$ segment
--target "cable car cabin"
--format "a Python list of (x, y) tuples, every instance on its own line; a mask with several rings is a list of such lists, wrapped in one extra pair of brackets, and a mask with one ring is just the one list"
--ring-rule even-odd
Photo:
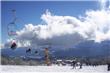
[(13, 42), (10, 47), (12, 50), (16, 49), (17, 45), (15, 42)]

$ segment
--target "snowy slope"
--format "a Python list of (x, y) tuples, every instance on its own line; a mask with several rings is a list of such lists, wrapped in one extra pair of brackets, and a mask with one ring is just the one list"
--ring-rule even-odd
[(89, 66), (83, 66), (83, 68), (81, 69), (78, 68), (74, 69), (70, 66), (54, 66), (56, 65), (50, 66), (19, 66), (7, 65), (3, 66), (4, 65), (0, 66), (1, 68), (1, 72), (5, 72), (5, 73), (9, 72), (13, 73), (14, 72), (70, 72), (74, 73), (78, 72), (83, 73), (95, 73), (93, 72), (98, 73), (110, 73), (110, 72), (107, 71), (107, 66), (105, 65), (95, 66), (97, 67)]

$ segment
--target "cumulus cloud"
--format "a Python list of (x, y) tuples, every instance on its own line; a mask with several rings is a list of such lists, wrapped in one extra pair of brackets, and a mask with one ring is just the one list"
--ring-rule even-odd
[[(105, 10), (107, 11), (104, 10), (100, 10), (102, 11), (92, 11), (86, 12), (87, 16), (84, 22), (87, 22), (89, 26), (89, 30), (87, 30), (93, 32), (94, 37), (92, 37), (92, 39), (98, 42), (100, 42), (107, 39), (110, 39), (110, 31), (109, 33), (110, 29), (110, 10)], [(85, 24), (86, 26), (86, 23)]]
[[(18, 42), (18, 46), (29, 46), (34, 47), (50, 45), (54, 46), (71, 47), (80, 42), (87, 40), (95, 40), (96, 42), (100, 42), (106, 40), (110, 40), (110, 10), (109, 8), (107, 9), (108, 8), (104, 9), (103, 9), (95, 11), (94, 10), (88, 11), (88, 9), (85, 13), (86, 16), (82, 16), (79, 19), (73, 16), (63, 16), (53, 15), (48, 9), (41, 17), (42, 21), (46, 23), (44, 25), (40, 24), (36, 25), (30, 24), (25, 25), (25, 27), (19, 31), (15, 32), (17, 33), (16, 40), (17, 44)], [(105, 8), (105, 4), (104, 6), (103, 4), (103, 8)], [(104, 3), (103, 1), (102, 3)]]
[(18, 34), (16, 38), (21, 41), (22, 44), (22, 41), (27, 41), (31, 44), (29, 45), (34, 45), (32, 46), (36, 45), (37, 46), (42, 45), (46, 46), (44, 45), (48, 45), (52, 44), (50, 45), (65, 46), (71, 46), (81, 41), (82, 39), (83, 41), (86, 37), (80, 29), (79, 30), (81, 22), (77, 19), (75, 17), (67, 16), (60, 16), (52, 15), (49, 11), (45, 11), (47, 12), (41, 16), (41, 19), (47, 24), (43, 25), (39, 24), (40, 25), (34, 25), (30, 24), (26, 25), (25, 26), (22, 30), (17, 32), (17, 34)]

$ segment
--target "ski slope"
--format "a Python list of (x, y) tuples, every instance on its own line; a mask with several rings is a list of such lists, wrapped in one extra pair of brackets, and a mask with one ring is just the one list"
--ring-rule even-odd
[(27, 72), (68, 72), (77, 73), (75, 72), (84, 73), (110, 73), (110, 71), (107, 71), (107, 65), (102, 65), (94, 67), (92, 66), (83, 66), (82, 70), (81, 68), (80, 70), (78, 67), (75, 69), (72, 68), (72, 66), (55, 66), (57, 65), (49, 66), (20, 66), (14, 65), (16, 66), (10, 65), (2, 65), (1, 67), (0, 65), (1, 69), (0, 67), (1, 71), (1, 73), (6, 73), (11, 72), (9, 73), (14, 73), (19, 72), (17, 73), (24, 72), (22, 73)]

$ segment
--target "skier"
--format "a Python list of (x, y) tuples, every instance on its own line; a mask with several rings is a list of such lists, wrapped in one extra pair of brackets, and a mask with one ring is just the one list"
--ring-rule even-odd
[(82, 69), (82, 62), (80, 62), (80, 69)]
[(108, 63), (108, 71), (110, 71), (110, 63)]
[(75, 68), (76, 64), (76, 60), (73, 60), (72, 62), (73, 70)]

